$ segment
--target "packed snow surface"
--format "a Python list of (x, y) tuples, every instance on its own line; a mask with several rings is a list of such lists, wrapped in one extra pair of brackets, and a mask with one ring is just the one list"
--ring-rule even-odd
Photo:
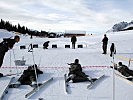
[[(107, 36), (109, 38), (108, 47), (108, 53), (105, 55), (102, 54), (102, 41), (103, 35), (93, 35), (89, 36), (77, 37), (76, 49), (72, 49), (71, 46), (70, 38), (44, 38), (34, 37), (31, 40), (29, 36), (20, 36), (21, 40), (19, 43), (15, 44), (14, 48), (6, 53), (2, 67), (0, 70), (0, 72), (4, 74), (21, 72), (25, 69), (30, 65), (37, 64), (44, 73), (44, 74), (40, 75), (37, 82), (41, 82), (45, 81), (51, 77), (53, 77), (53, 81), (48, 84), (41, 89), (35, 94), (28, 99), (33, 100), (38, 100), (39, 98), (45, 100), (51, 100), (55, 99), (60, 100), (133, 100), (133, 84), (117, 76), (113, 76), (113, 70), (109, 67), (114, 65), (110, 61), (117, 63), (121, 60), (125, 65), (129, 65), (129, 59), (133, 59), (133, 45), (132, 47), (133, 39), (133, 31), (125, 31), (127, 32), (108, 33)], [(69, 87), (70, 89), (69, 94), (65, 94), (64, 79), (64, 74), (69, 72), (69, 65), (66, 63), (72, 63), (75, 59), (79, 59), (80, 63), (82, 66), (85, 73), (92, 77), (99, 77), (105, 73), (105, 77), (100, 81), (91, 89), (87, 89), (88, 82), (72, 83), (71, 81)], [(8, 94), (4, 95), (4, 100), (26, 100), (25, 95), (33, 89), (29, 86), (23, 86), (23, 85), (18, 88), (9, 89)], [(116, 48), (117, 52), (113, 59), (110, 55), (110, 49), (111, 43), (115, 43)], [(1, 93), (6, 86), (7, 80), (11, 77), (8, 77), (4, 79), (0, 78), (0, 82), (3, 85), (0, 85), (1, 90), (0, 91)], [(22, 60), (22, 58), (27, 61), (25, 66), (19, 66), (15, 65), (14, 60)], [(0, 30), (0, 40), (5, 37), (10, 37), (11, 33)], [(34, 48), (32, 52), (28, 52), (29, 44), (38, 44), (38, 48)], [(47, 50), (43, 50), (43, 43), (50, 40), (50, 44)], [(133, 65), (132, 60), (128, 68), (133, 69)], [(52, 48), (53, 43), (57, 45), (57, 48)], [(20, 46), (26, 46), (26, 49), (20, 49)], [(78, 45), (83, 45), (83, 48), (77, 48)], [(70, 45), (70, 48), (65, 48), (65, 45)], [(20, 75), (15, 78), (14, 83), (20, 76)]]

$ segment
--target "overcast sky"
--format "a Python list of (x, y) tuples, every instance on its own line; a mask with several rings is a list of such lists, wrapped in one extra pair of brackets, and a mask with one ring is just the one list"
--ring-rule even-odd
[(40, 30), (51, 31), (56, 31), (75, 30), (83, 30), (94, 33), (96, 32), (101, 33), (105, 32), (110, 29), (113, 25), (122, 21), (124, 21), (129, 22), (133, 20), (133, 0), (0, 0), (0, 18), (6, 21), (10, 21), (13, 24), (18, 24), (26, 26), (31, 29), (34, 29), (40, 31)]

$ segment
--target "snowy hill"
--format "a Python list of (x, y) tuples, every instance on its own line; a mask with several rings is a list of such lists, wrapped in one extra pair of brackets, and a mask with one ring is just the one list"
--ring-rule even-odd
[(129, 25), (122, 30), (133, 30), (133, 24), (131, 24)]
[(109, 32), (117, 32), (127, 30), (133, 30), (133, 21), (129, 22), (130, 23), (126, 22), (123, 21), (123, 22), (118, 23), (114, 25), (113, 26), (110, 30), (106, 31)]
[[(31, 100), (39, 100), (37, 99), (41, 98), (44, 100), (51, 100), (55, 99), (62, 100), (113, 100), (114, 97), (115, 99), (116, 100), (132, 100), (133, 98), (133, 84), (129, 84), (128, 82), (123, 79), (116, 76), (115, 75), (115, 79), (113, 79), (113, 72), (111, 68), (112, 64), (113, 58), (109, 57), (110, 53), (109, 49), (112, 42), (115, 43), (117, 51), (115, 57), (114, 61), (117, 63), (117, 62), (121, 61), (125, 64), (128, 65), (129, 61), (129, 59), (133, 59), (133, 45), (132, 47), (133, 39), (133, 31), (124, 31), (120, 32), (115, 33), (117, 34), (112, 33), (108, 33), (107, 36), (109, 38), (108, 49), (108, 54), (103, 56), (102, 51), (102, 43), (101, 41), (103, 37), (103, 34), (101, 35), (98, 34), (96, 35), (82, 37), (78, 37), (76, 47), (76, 49), (66, 48), (65, 47), (66, 44), (69, 44), (71, 46), (70, 38), (41, 38), (33, 37), (33, 39), (29, 39), (31, 38), (27, 36), (21, 36), (21, 40), (17, 45), (16, 43), (14, 49), (9, 51), (6, 53), (2, 67), (0, 70), (3, 74), (21, 72), (25, 69), (26, 69), (28, 65), (34, 65), (33, 56), (35, 60), (35, 63), (39, 65), (40, 69), (43, 70), (44, 74), (39, 76), (38, 82), (39, 81), (40, 82), (44, 81), (49, 78), (52, 77), (54, 78), (52, 82), (50, 82), (45, 88), (45, 86), (37, 93), (29, 98)], [(105, 78), (100, 81), (95, 87), (89, 90), (86, 88), (89, 83), (88, 82), (74, 83), (70, 83), (70, 94), (66, 94), (65, 92), (64, 85), (64, 73), (68, 73), (68, 69), (69, 67), (66, 63), (71, 63), (78, 58), (83, 68), (83, 71), (87, 74), (92, 77), (99, 77), (104, 74), (105, 74)], [(4, 98), (4, 100), (27, 100), (25, 96), (32, 88), (29, 86), (20, 86), (19, 88), (15, 89), (9, 89), (9, 91)], [(23, 58), (23, 56), (26, 61), (26, 66), (15, 66), (14, 60), (22, 59)], [(38, 44), (39, 48), (35, 48), (33, 49), (34, 53), (28, 52), (28, 48), (30, 43), (34, 44)], [(49, 39), (50, 43), (49, 47), (46, 51), (42, 47), (43, 43)], [(26, 49), (20, 49), (21, 44), (22, 45), (26, 45)], [(84, 48), (77, 48), (77, 45), (79, 45), (82, 44)], [(1, 82), (6, 84), (6, 80), (2, 79), (0, 79)], [(53, 43), (57, 45), (57, 48), (52, 48)], [(133, 64), (131, 61), (131, 66), (130, 64), (129, 68), (133, 69)], [(21, 76), (15, 76), (17, 81), (17, 78)], [(0, 88), (2, 89), (3, 84)]]
[(8, 38), (14, 35), (14, 33), (12, 32), (10, 32), (6, 30), (0, 29), (0, 38)]

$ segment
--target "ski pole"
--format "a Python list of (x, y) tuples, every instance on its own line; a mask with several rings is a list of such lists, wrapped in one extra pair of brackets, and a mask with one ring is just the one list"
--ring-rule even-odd
[(18, 65), (17, 67), (15, 60), (16, 62), (16, 59), (14, 49), (12, 49), (14, 57), (15, 62), (14, 60), (15, 64), (15, 65), (17, 72), (17, 77), (19, 75), (18, 72)]
[[(115, 65), (114, 65), (113, 66), (113, 100), (115, 100), (115, 68), (114, 70)], [(113, 64), (114, 64), (114, 57), (114, 52), (112, 52), (113, 58)]]
[(12, 71), (11, 68), (11, 49), (10, 51), (10, 75)]
[(131, 58), (130, 57), (128, 67), (130, 67)]
[(30, 52), (32, 52), (33, 61), (34, 65), (35, 74), (37, 86), (38, 87), (37, 74), (37, 72), (35, 66), (35, 59), (34, 58), (33, 47), (31, 43), (30, 46), (32, 48), (28, 48), (30, 49)]
[(41, 59), (42, 55), (41, 55), (39, 60), (38, 67), (40, 67)]

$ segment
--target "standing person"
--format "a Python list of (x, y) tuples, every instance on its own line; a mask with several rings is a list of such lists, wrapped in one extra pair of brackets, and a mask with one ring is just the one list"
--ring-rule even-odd
[(110, 56), (111, 58), (113, 54), (116, 54), (116, 48), (114, 44), (115, 43), (112, 43), (110, 49)]
[(75, 49), (75, 44), (77, 40), (76, 36), (72, 36), (71, 39), (72, 45), (72, 49)]
[(102, 39), (103, 44), (102, 49), (103, 47), (103, 53), (101, 54), (107, 54), (107, 49), (108, 39), (105, 33), (104, 36), (103, 41)]
[[(20, 37), (16, 35), (14, 38), (15, 39), (9, 39), (11, 38), (6, 39), (2, 39), (4, 40), (0, 43), (0, 68), (2, 66), (4, 57), (6, 52), (10, 49), (12, 49), (15, 43), (20, 41)], [(3, 76), (2, 72), (1, 74), (0, 72), (0, 76)]]

